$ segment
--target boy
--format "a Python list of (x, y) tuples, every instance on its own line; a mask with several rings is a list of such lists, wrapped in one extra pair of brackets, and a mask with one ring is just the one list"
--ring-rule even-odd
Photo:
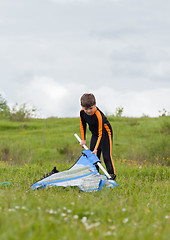
[(81, 106), (82, 108), (80, 112), (80, 122), (81, 140), (80, 144), (81, 146), (86, 145), (86, 128), (87, 122), (92, 135), (90, 145), (90, 149), (100, 160), (101, 153), (102, 151), (104, 162), (105, 164), (108, 172), (113, 180), (116, 178), (116, 173), (112, 157), (112, 140), (113, 136), (112, 132), (112, 128), (109, 122), (106, 117), (100, 110), (96, 105), (96, 101), (94, 96), (95, 95), (87, 93), (83, 94), (80, 101), (81, 101)]

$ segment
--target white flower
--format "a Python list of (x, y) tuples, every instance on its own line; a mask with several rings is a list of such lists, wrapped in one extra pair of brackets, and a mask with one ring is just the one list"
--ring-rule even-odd
[(169, 216), (165, 216), (165, 219), (169, 219)]
[(57, 214), (58, 212), (52, 209), (48, 210), (45, 211), (51, 214)]
[(123, 223), (127, 223), (128, 222), (128, 218), (125, 218), (123, 221)]
[(22, 206), (21, 209), (26, 210), (28, 209), (24, 206)]
[(96, 227), (100, 225), (100, 222), (92, 223), (94, 224), (89, 224), (86, 222), (83, 223), (87, 231), (88, 230), (92, 228)]
[(13, 209), (8, 209), (9, 212), (15, 212), (17, 210)]
[(82, 223), (85, 223), (87, 221), (87, 217), (84, 216), (81, 220)]
[(67, 212), (70, 213), (73, 211), (70, 209), (68, 209)]
[(124, 208), (123, 207), (122, 212), (125, 212), (127, 210)]
[(139, 166), (139, 169), (143, 168), (141, 167), (143, 166)]
[(80, 217), (78, 215), (74, 215), (73, 218), (74, 219), (78, 219)]
[(65, 213), (61, 213), (61, 216), (65, 217), (67, 215)]
[(108, 222), (111, 223), (113, 221), (110, 219), (108, 219)]
[(113, 226), (108, 227), (112, 230), (115, 230), (116, 228), (117, 227), (113, 225)]
[(109, 230), (108, 232), (106, 232), (102, 235), (106, 236), (110, 236), (112, 234)]
[(55, 213), (54, 212), (54, 210), (50, 209), (48, 212), (51, 214)]

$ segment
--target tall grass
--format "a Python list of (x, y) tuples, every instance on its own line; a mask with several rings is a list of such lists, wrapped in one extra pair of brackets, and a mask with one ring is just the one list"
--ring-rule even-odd
[[(36, 119), (26, 122), (20, 122), (0, 121), (0, 130), (1, 134), (0, 139), (0, 157), (1, 161), (11, 161), (18, 164), (32, 163), (37, 162), (42, 163), (52, 161), (57, 161), (57, 159), (72, 159), (74, 153), (79, 151), (79, 145), (73, 135), (75, 132), (79, 133), (79, 118), (62, 119), (52, 118), (42, 120)], [(170, 136), (169, 131), (170, 121), (170, 117), (148, 118), (147, 117), (135, 119), (131, 118), (108, 117), (112, 125), (114, 134), (113, 145), (113, 151), (115, 158), (132, 160), (140, 163), (169, 165), (170, 145)], [(89, 146), (90, 136), (90, 132), (87, 130), (87, 143)]]
[[(45, 239), (59, 239), (63, 240), (78, 239), (93, 239), (100, 240), (113, 238), (116, 239), (148, 240), (152, 239), (161, 240), (169, 240), (169, 223), (170, 219), (169, 214), (169, 176), (170, 172), (168, 166), (170, 137), (168, 131), (170, 118), (166, 117), (154, 118), (141, 118), (137, 119), (108, 117), (114, 130), (114, 136), (113, 155), (117, 173), (117, 181), (119, 187), (112, 189), (104, 188), (102, 191), (89, 193), (81, 192), (79, 188), (59, 188), (55, 187), (36, 191), (30, 190), (29, 187), (55, 166), (61, 171), (70, 168), (75, 162), (81, 154), (81, 149), (73, 135), (75, 132), (79, 133), (79, 119), (55, 119), (55, 118), (40, 120), (36, 119), (30, 121), (20, 122), (0, 121), (0, 239), (3, 240), (9, 239), (13, 240), (22, 239), (34, 240)], [(90, 135), (89, 130), (87, 133), (87, 143), (89, 146)]]

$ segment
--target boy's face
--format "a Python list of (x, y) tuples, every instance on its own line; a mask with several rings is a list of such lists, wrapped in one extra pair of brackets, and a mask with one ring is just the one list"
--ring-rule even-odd
[(96, 104), (88, 108), (82, 106), (82, 107), (84, 111), (87, 115), (92, 115), (95, 109), (96, 105)]

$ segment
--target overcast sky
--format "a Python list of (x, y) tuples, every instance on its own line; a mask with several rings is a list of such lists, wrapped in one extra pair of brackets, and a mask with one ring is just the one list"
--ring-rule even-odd
[(91, 92), (95, 94), (97, 101), (97, 106), (105, 113), (109, 114), (114, 113), (117, 107), (124, 107), (123, 116), (139, 117), (143, 115), (158, 116), (161, 109), (165, 108), (170, 113), (170, 0), (46, 0), (0, 0), (0, 92), (10, 105), (25, 103), (36, 107), (42, 117), (78, 117), (80, 109), (80, 97), (85, 92)]

